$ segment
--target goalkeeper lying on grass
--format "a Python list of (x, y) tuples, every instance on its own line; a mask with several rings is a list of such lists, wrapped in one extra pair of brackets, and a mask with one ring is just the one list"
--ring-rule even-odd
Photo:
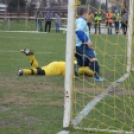
[[(19, 50), (27, 56), (29, 57), (31, 66), (31, 69), (19, 69), (18, 72), (18, 76), (22, 76), (23, 74), (26, 75), (40, 75), (51, 76), (64, 75), (65, 73), (65, 62), (61, 61), (55, 61), (50, 63), (50, 64), (40, 67), (39, 66), (37, 61), (35, 57), (34, 58), (34, 54), (31, 50), (27, 49), (21, 49), (23, 50)], [(93, 77), (94, 75), (93, 71), (87, 66), (88, 67), (79, 67), (77, 71), (75, 68), (75, 74), (78, 75), (84, 75), (82, 74), (89, 76), (89, 77)]]

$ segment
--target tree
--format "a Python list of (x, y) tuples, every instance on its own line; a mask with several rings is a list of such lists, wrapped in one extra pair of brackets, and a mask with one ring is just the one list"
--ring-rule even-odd
[(7, 3), (8, 7), (16, 8), (17, 7), (25, 7), (26, 5), (26, 0), (8, 0)]

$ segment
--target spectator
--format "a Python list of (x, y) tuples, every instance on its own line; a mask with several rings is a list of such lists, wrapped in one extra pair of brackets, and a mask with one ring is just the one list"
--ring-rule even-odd
[(99, 30), (99, 34), (101, 34), (101, 29), (100, 25), (102, 20), (102, 13), (99, 9), (98, 11), (96, 11), (94, 15), (95, 16), (94, 20), (95, 18), (95, 35), (97, 32), (97, 26)]
[(125, 36), (127, 32), (127, 31), (128, 17), (128, 13), (125, 11), (124, 10), (121, 17), (122, 19), (121, 25), (123, 33)]
[(60, 32), (60, 28), (61, 20), (60, 14), (59, 16), (56, 12), (55, 17), (55, 22), (56, 32)]
[(94, 78), (95, 76), (94, 80), (98, 82), (101, 82), (105, 80), (100, 77), (99, 68), (99, 64), (97, 60), (96, 56), (92, 47), (92, 43), (89, 36), (89, 30), (88, 28), (86, 19), (88, 14), (88, 9), (86, 8), (81, 8), (79, 12), (79, 16), (76, 20), (76, 53), (75, 55), (77, 59), (78, 66), (89, 66), (94, 73)]
[(48, 32), (50, 32), (51, 28), (51, 21), (53, 16), (50, 10), (47, 14), (46, 12), (45, 19), (45, 32), (47, 32), (47, 27), (49, 26)]
[(91, 26), (94, 22), (94, 15), (92, 11), (91, 10), (88, 14), (87, 20), (87, 24), (89, 29), (89, 34), (91, 30)]
[(115, 31), (117, 35), (119, 33), (119, 29), (120, 21), (121, 17), (118, 9), (116, 9), (114, 15), (114, 19)]
[(42, 20), (41, 20), (43, 17), (43, 13), (39, 10), (37, 10), (36, 15), (36, 28), (38, 31), (38, 25), (40, 29), (40, 31), (43, 31), (42, 22)]
[(106, 14), (106, 26), (108, 30), (108, 34), (112, 34), (112, 25), (114, 21), (113, 18), (113, 14), (110, 9)]

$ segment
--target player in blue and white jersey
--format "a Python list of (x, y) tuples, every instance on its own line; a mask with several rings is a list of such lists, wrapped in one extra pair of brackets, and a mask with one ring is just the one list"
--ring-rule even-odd
[(100, 75), (100, 71), (99, 71), (100, 69), (97, 58), (96, 57), (94, 50), (92, 47), (93, 44), (92, 44), (89, 33), (89, 29), (88, 28), (86, 19), (88, 15), (88, 9), (86, 8), (81, 8), (79, 11), (79, 16), (76, 20), (76, 32), (75, 30), (76, 34), (76, 52), (75, 57), (76, 55), (78, 65), (81, 66), (89, 66), (94, 72), (94, 80), (98, 82), (103, 82), (104, 80)]

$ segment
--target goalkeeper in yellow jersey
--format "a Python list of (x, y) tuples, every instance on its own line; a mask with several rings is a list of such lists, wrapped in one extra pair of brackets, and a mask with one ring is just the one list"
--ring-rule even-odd
[[(27, 56), (29, 57), (31, 66), (31, 69), (19, 69), (18, 72), (18, 76), (27, 75), (40, 75), (51, 76), (64, 75), (65, 73), (65, 62), (63, 61), (55, 61), (50, 63), (50, 64), (40, 67), (39, 66), (37, 61), (35, 57), (33, 52), (31, 50), (27, 49), (21, 49), (23, 50), (19, 50)], [(92, 77), (94, 76), (94, 72), (87, 66), (88, 67), (79, 67), (77, 71), (75, 68), (75, 73), (76, 77), (78, 75), (86, 75)]]

